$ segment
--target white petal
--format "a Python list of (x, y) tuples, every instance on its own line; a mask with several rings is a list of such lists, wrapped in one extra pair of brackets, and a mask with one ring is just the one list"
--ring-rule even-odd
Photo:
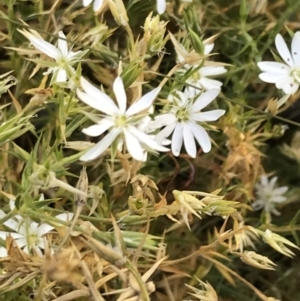
[(60, 67), (56, 76), (56, 82), (60, 83), (61, 82), (66, 82), (67, 80), (67, 74), (65, 69), (61, 68)]
[(159, 14), (163, 14), (165, 12), (166, 8), (166, 0), (157, 0), (157, 11)]
[(86, 7), (91, 4), (93, 0), (83, 0), (83, 6)]
[(300, 66), (300, 31), (296, 32), (292, 40), (292, 44), (291, 46), (292, 50), (292, 54), (295, 66), (295, 67), (299, 68)]
[(8, 255), (6, 248), (2, 247), (0, 247), (0, 258), (7, 257)]
[(149, 92), (139, 99), (138, 101), (131, 105), (131, 107), (126, 111), (126, 115), (129, 116), (131, 116), (144, 110), (149, 108), (152, 104), (155, 98), (156, 98), (160, 91), (160, 87), (158, 87), (153, 90)]
[(15, 207), (15, 200), (11, 199), (9, 201), (10, 209), (12, 212)]
[(275, 83), (280, 80), (280, 79), (285, 78), (288, 76), (286, 75), (273, 73), (265, 72), (260, 74), (259, 73), (259, 78), (263, 81), (269, 83)]
[(195, 158), (196, 156), (197, 151), (194, 137), (187, 123), (183, 125), (183, 129), (184, 145), (186, 150), (190, 157)]
[(125, 129), (123, 131), (125, 138), (126, 146), (128, 151), (132, 157), (133, 158), (138, 161), (143, 161), (143, 159), (144, 155), (143, 150), (137, 138), (133, 136), (130, 132)]
[(103, 2), (103, 1), (104, 0), (94, 0), (93, 9), (96, 13), (102, 6)]
[(6, 240), (6, 237), (10, 235), (11, 237), (15, 239), (19, 239), (24, 237), (25, 236), (19, 233), (12, 232), (0, 231), (0, 238), (4, 240)]
[(190, 121), (189, 126), (195, 138), (198, 142), (202, 149), (204, 153), (208, 153), (211, 149), (211, 143), (209, 135), (207, 133), (204, 128), (197, 124), (191, 122)]
[(14, 219), (9, 219), (3, 223), (6, 227), (10, 228), (10, 229), (15, 231), (18, 232), (20, 227), (20, 222), (16, 222)]
[(172, 141), (172, 146), (171, 144), (172, 153), (175, 155), (173, 156), (178, 156), (182, 147), (183, 139), (183, 125), (182, 123), (178, 123), (175, 128), (174, 133), (173, 131)]
[(276, 47), (278, 51), (278, 52), (282, 58), (289, 66), (293, 67), (294, 65), (292, 57), (290, 52), (283, 38), (280, 34), (277, 34), (276, 37), (275, 41)]
[(74, 215), (74, 213), (68, 212), (69, 213), (64, 213), (54, 216), (58, 219), (64, 221), (71, 221), (73, 219)]
[(146, 145), (151, 149), (164, 152), (165, 151), (169, 151), (169, 149), (162, 146), (149, 135), (139, 130), (132, 126), (128, 126), (128, 132), (132, 133), (137, 139)]
[(272, 202), (275, 203), (281, 203), (286, 201), (288, 199), (286, 197), (282, 196), (273, 196), (272, 198)]
[(66, 37), (62, 31), (59, 31), (58, 36), (59, 34), (58, 44), (58, 48), (61, 52), (64, 57), (67, 57), (68, 55), (68, 45), (66, 39)]
[(255, 211), (259, 210), (263, 208), (265, 204), (262, 200), (258, 200), (254, 202), (253, 202), (251, 206), (252, 206), (252, 207)]
[(223, 85), (223, 83), (217, 80), (212, 79), (204, 77), (200, 79), (198, 84), (202, 86), (200, 87), (204, 87), (202, 88), (208, 90), (212, 89), (219, 88)]
[(205, 112), (197, 113), (191, 115), (191, 119), (197, 121), (203, 122), (204, 121), (214, 121), (218, 119), (225, 114), (226, 111), (224, 110), (219, 109), (217, 110), (213, 110)]
[(156, 116), (154, 120), (149, 123), (149, 128), (151, 129), (155, 129), (160, 128), (169, 124), (174, 123), (177, 119), (175, 115), (171, 113), (167, 114), (164, 114)]
[(42, 235), (49, 233), (52, 229), (53, 231), (54, 227), (47, 224), (41, 224), (37, 229), (37, 234), (39, 237), (44, 236)]
[(280, 187), (273, 190), (273, 194), (281, 195), (285, 193), (288, 189), (288, 187), (286, 186), (282, 186), (284, 187)]
[(89, 136), (94, 137), (100, 136), (102, 134), (112, 126), (114, 125), (114, 123), (111, 119), (105, 118), (98, 123), (100, 124), (96, 124), (82, 130), (83, 133)]
[(123, 82), (121, 77), (119, 75), (115, 80), (113, 84), (113, 90), (117, 100), (119, 108), (119, 112), (123, 114), (124, 114), (126, 110), (127, 100)]
[(197, 99), (193, 106), (192, 111), (194, 112), (198, 112), (212, 102), (217, 96), (220, 92), (220, 89), (212, 89), (202, 93), (201, 94)]
[(207, 55), (212, 51), (214, 47), (214, 43), (206, 45), (205, 44), (204, 54)]
[(173, 131), (175, 128), (177, 123), (175, 122), (173, 123), (168, 125), (161, 131), (156, 135), (155, 140), (159, 142), (160, 143), (166, 138), (170, 136), (170, 135)]
[(81, 161), (90, 161), (95, 159), (101, 155), (112, 143), (120, 133), (120, 129), (112, 129), (104, 138), (93, 147), (86, 153), (82, 156), (80, 158)]
[(276, 87), (283, 90), (285, 94), (293, 94), (298, 90), (299, 86), (299, 84), (294, 81), (293, 77), (287, 77), (285, 78), (279, 79), (276, 83)]
[(270, 185), (269, 184), (268, 177), (266, 175), (262, 175), (260, 179), (261, 180), (261, 184), (264, 186)]
[(210, 76), (219, 75), (227, 72), (227, 71), (224, 67), (218, 66), (204, 66), (206, 67), (202, 67), (199, 71), (201, 75), (201, 76), (205, 77), (206, 76)]
[(56, 60), (60, 58), (60, 53), (58, 49), (54, 46), (46, 41), (33, 36), (31, 36), (29, 40), (34, 46), (36, 48), (50, 57)]
[(80, 79), (81, 86), (86, 93), (84, 93), (81, 91), (77, 89), (77, 94), (80, 99), (88, 105), (98, 110), (107, 114), (108, 115), (112, 115), (117, 114), (119, 110), (118, 109), (113, 100), (108, 96), (90, 83), (82, 77)]
[(258, 62), (257, 64), (261, 71), (266, 72), (280, 74), (287, 75), (291, 72), (291, 68), (287, 65), (279, 62), (263, 61), (265, 62)]

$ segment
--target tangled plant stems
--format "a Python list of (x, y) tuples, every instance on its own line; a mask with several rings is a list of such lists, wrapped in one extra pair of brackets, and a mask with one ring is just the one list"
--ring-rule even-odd
[(300, 301), (297, 281), (300, 267), (296, 257), (299, 251), (299, 201), (300, 151), (298, 113), (300, 53), (299, 14), (299, 1), (236, 0), (232, 1), (152, 0), (37, 1), (5, 0), (1, 3), (0, 124), (0, 206), (0, 300), (75, 300), (170, 300), (174, 301), (191, 300), (213, 301), (222, 300), (264, 301), (287, 300), (288, 296)]

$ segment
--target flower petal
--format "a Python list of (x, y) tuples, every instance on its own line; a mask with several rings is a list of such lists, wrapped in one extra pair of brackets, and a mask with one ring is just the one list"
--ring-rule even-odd
[(178, 156), (182, 147), (183, 139), (183, 125), (182, 123), (178, 123), (175, 128), (174, 133), (173, 131), (172, 141), (172, 146), (171, 144), (172, 153), (175, 155), (173, 156)]
[(258, 62), (257, 64), (261, 71), (266, 72), (280, 74), (285, 75), (289, 75), (290, 71), (291, 73), (291, 68), (287, 65), (279, 62), (265, 61), (263, 62)]
[(63, 57), (67, 57), (68, 55), (68, 44), (66, 38), (66, 37), (62, 31), (59, 31), (58, 36), (59, 34), (58, 45), (58, 49), (60, 50)]
[(227, 112), (224, 110), (219, 109), (217, 110), (213, 110), (205, 112), (197, 113), (191, 115), (191, 119), (197, 121), (203, 122), (204, 121), (215, 121), (225, 114)]
[(126, 146), (128, 151), (132, 157), (133, 158), (138, 161), (143, 161), (144, 153), (142, 148), (137, 138), (132, 135), (129, 130), (124, 129), (123, 131), (125, 138)]
[(149, 123), (149, 128), (151, 129), (155, 129), (160, 128), (167, 125), (174, 123), (177, 119), (175, 115), (171, 113), (167, 113), (169, 114), (164, 114), (156, 116), (154, 120), (150, 122)]
[(40, 51), (44, 53), (50, 57), (56, 60), (60, 58), (60, 52), (56, 47), (49, 43), (44, 40), (38, 38), (34, 36), (30, 36), (29, 41), (30, 39), (31, 44)]
[(85, 93), (77, 89), (77, 94), (80, 99), (88, 105), (95, 109), (105, 113), (106, 114), (111, 116), (118, 113), (118, 109), (113, 100), (108, 96), (90, 83), (82, 77), (81, 76), (80, 81), (81, 85)]
[(157, 96), (159, 93), (161, 88), (159, 87), (156, 88), (146, 94), (133, 104), (131, 106), (126, 112), (127, 117), (128, 116), (131, 116), (144, 110), (149, 108), (152, 104), (154, 100)]
[(278, 51), (278, 52), (282, 58), (289, 66), (293, 67), (294, 65), (294, 63), (290, 52), (283, 38), (280, 34), (277, 34), (275, 40), (276, 47)]
[(2, 247), (0, 247), (0, 258), (7, 257), (8, 255), (6, 248)]
[(204, 77), (200, 79), (198, 84), (202, 87), (202, 89), (210, 90), (211, 89), (219, 88), (224, 84), (220, 81), (216, 80)]
[(93, 0), (83, 0), (83, 6), (86, 7), (91, 4)]
[(199, 71), (202, 77), (211, 76), (219, 75), (227, 72), (227, 71), (224, 67), (220, 66), (207, 66), (200, 68), (200, 70)]
[(128, 131), (132, 133), (138, 140), (148, 146), (150, 149), (164, 152), (165, 151), (169, 151), (169, 149), (164, 147), (161, 145), (149, 135), (143, 132), (132, 126), (128, 126)]
[(94, 0), (93, 9), (96, 13), (102, 6), (103, 2), (103, 1), (104, 0)]
[(83, 133), (89, 136), (94, 137), (100, 136), (102, 134), (112, 126), (114, 125), (114, 123), (111, 119), (107, 118), (103, 118), (99, 123), (100, 124), (96, 124), (82, 130)]
[(188, 124), (184, 124), (183, 127), (183, 129), (184, 145), (187, 152), (190, 157), (195, 158), (196, 156), (197, 151), (194, 137), (190, 129)]
[(206, 55), (207, 55), (212, 51), (214, 47), (214, 43), (206, 45), (205, 44), (204, 53)]
[(192, 122), (189, 122), (189, 126), (195, 138), (198, 142), (202, 149), (204, 153), (208, 153), (211, 149), (211, 143), (209, 135), (207, 133), (204, 128), (199, 125)]
[(193, 106), (192, 109), (193, 112), (198, 112), (212, 102), (217, 96), (220, 92), (220, 89), (212, 89), (205, 92), (201, 93), (202, 94), (198, 97)]
[(173, 123), (172, 123), (168, 125), (155, 136), (155, 140), (159, 142), (160, 143), (166, 138), (170, 136), (170, 135), (174, 130), (176, 126), (177, 123), (175, 122)]
[(124, 114), (126, 110), (127, 100), (123, 82), (121, 77), (119, 75), (115, 80), (113, 84), (113, 90), (116, 97), (119, 108), (119, 112), (123, 114)]
[(287, 75), (272, 73), (266, 72), (262, 72), (264, 73), (259, 74), (259, 78), (263, 81), (269, 83), (275, 83), (280, 80), (287, 77)]
[(293, 94), (298, 90), (299, 86), (299, 84), (295, 82), (294, 78), (290, 76), (290, 77), (283, 78), (278, 80), (276, 83), (276, 87), (283, 90), (285, 94)]
[(299, 68), (300, 66), (300, 32), (298, 31), (297, 31), (294, 36), (292, 40), (292, 44), (291, 46), (292, 50), (292, 54), (294, 62), (295, 67)]
[(67, 74), (65, 69), (61, 68), (59, 68), (59, 69), (56, 76), (56, 82), (60, 83), (62, 82), (66, 82), (67, 80)]
[(58, 219), (64, 221), (71, 221), (73, 219), (74, 215), (74, 213), (68, 212), (66, 213), (64, 213), (54, 216)]
[(50, 231), (54, 229), (54, 227), (50, 225), (43, 223), (44, 224), (40, 224), (37, 229), (36, 231), (38, 236), (41, 237), (46, 234), (50, 232)]
[(163, 14), (165, 12), (166, 8), (166, 0), (156, 0), (157, 2), (157, 11), (159, 14)]
[(95, 159), (101, 155), (112, 143), (120, 133), (120, 129), (112, 129), (107, 135), (86, 153), (82, 156), (80, 158), (81, 161), (90, 161)]

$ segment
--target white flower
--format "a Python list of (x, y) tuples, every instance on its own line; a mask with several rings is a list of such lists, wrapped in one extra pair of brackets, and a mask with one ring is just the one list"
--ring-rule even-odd
[(54, 67), (50, 67), (44, 74), (48, 74), (53, 73), (53, 82), (66, 82), (68, 77), (72, 76), (76, 70), (71, 66), (78, 62), (84, 53), (81, 51), (74, 52), (68, 49), (67, 40), (66, 42), (66, 37), (62, 31), (58, 32), (59, 38), (57, 47), (51, 44), (31, 33), (27, 32), (24, 33), (26, 37), (30, 40), (31, 44), (40, 51), (50, 57), (54, 59), (56, 62)]
[[(133, 104), (126, 110), (127, 99), (123, 83), (121, 77), (117, 77), (113, 85), (113, 90), (118, 104), (118, 108), (111, 98), (81, 77), (81, 85), (84, 91), (77, 90), (77, 94), (80, 100), (95, 109), (105, 114), (103, 119), (101, 119), (98, 123), (83, 130), (86, 135), (94, 137), (98, 136), (109, 130), (108, 134), (90, 150), (79, 159), (83, 161), (89, 161), (98, 157), (119, 137), (124, 140), (128, 151), (133, 158), (139, 161), (143, 161), (144, 155), (144, 150), (149, 151), (168, 151), (168, 149), (162, 146), (147, 134), (138, 128), (141, 120), (146, 115), (141, 113), (150, 107), (160, 90), (160, 88), (155, 89), (145, 95)], [(135, 114), (140, 113), (140, 115)]]
[(258, 199), (254, 202), (252, 204), (253, 209), (255, 210), (259, 210), (263, 208), (268, 213), (272, 213), (276, 215), (280, 215), (280, 212), (275, 209), (276, 205), (285, 201), (286, 201), (286, 197), (282, 196), (288, 189), (287, 185), (282, 187), (276, 188), (275, 186), (277, 179), (277, 177), (273, 177), (269, 182), (267, 175), (262, 175), (260, 179), (260, 183), (257, 183), (255, 186)]
[(83, 6), (86, 7), (88, 6), (94, 1), (93, 5), (93, 9), (95, 12), (99, 10), (100, 10), (100, 9), (102, 6), (104, 0), (87, 0), (83, 0)]
[[(222, 87), (223, 83), (222, 82), (209, 78), (211, 77), (222, 74), (227, 72), (226, 68), (222, 66), (209, 66), (205, 65), (199, 69), (197, 65), (184, 64), (183, 68), (178, 72), (183, 74), (192, 68), (192, 72), (191, 76), (187, 79), (186, 83), (189, 84), (185, 87), (187, 91), (193, 98), (203, 90), (217, 89)], [(206, 44), (204, 50), (204, 55), (208, 55), (213, 49), (214, 43)], [(184, 62), (185, 58), (177, 52), (177, 58), (179, 63)], [(180, 50), (188, 56), (188, 52), (183, 48)], [(195, 87), (188, 86), (190, 85)]]
[[(44, 245), (43, 236), (55, 228), (54, 227), (45, 223), (39, 224), (29, 219), (24, 218), (20, 215), (15, 215), (14, 218), (7, 219), (3, 224), (15, 232), (0, 231), (0, 238), (6, 241), (6, 237), (9, 235), (14, 239), (19, 248), (23, 249), (24, 252), (29, 253), (32, 248), (37, 251), (40, 256), (42, 256), (42, 252), (41, 249), (44, 249)], [(64, 221), (70, 221), (73, 217), (73, 213), (64, 213), (56, 216), (57, 219)], [(4, 257), (7, 256), (7, 252), (6, 248), (0, 247), (0, 257)], [(10, 199), (10, 207), (12, 211), (15, 208), (14, 201)], [(3, 218), (7, 215), (0, 209), (0, 218)]]
[(275, 41), (276, 47), (278, 52), (285, 63), (267, 61), (258, 63), (258, 67), (263, 71), (259, 76), (262, 81), (269, 83), (274, 83), (278, 89), (282, 89), (285, 94), (294, 94), (298, 90), (300, 82), (300, 32), (296, 32), (292, 40), (291, 49), (292, 51), (289, 50), (283, 38), (280, 34), (277, 34)]
[(157, 11), (159, 14), (163, 14), (165, 12), (166, 8), (166, 0), (157, 0)]
[(178, 156), (182, 147), (183, 142), (187, 152), (191, 157), (195, 158), (197, 153), (195, 139), (202, 148), (203, 152), (208, 153), (211, 149), (211, 141), (206, 131), (202, 126), (198, 124), (199, 122), (214, 121), (223, 115), (226, 111), (221, 109), (204, 112), (199, 112), (214, 100), (220, 92), (220, 89), (212, 89), (202, 93), (202, 94), (194, 101), (182, 92), (178, 91), (177, 94), (179, 97), (173, 99), (173, 103), (170, 106), (169, 112), (161, 115), (156, 116), (153, 122), (149, 125), (153, 129), (164, 127), (164, 129), (157, 134), (156, 139), (158, 142), (162, 142), (166, 138), (173, 132), (171, 149), (174, 155)]

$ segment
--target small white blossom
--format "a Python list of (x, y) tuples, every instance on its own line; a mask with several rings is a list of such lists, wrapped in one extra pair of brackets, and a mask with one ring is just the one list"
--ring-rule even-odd
[(188, 154), (193, 158), (195, 158), (197, 152), (195, 139), (197, 141), (205, 154), (211, 150), (211, 143), (210, 138), (206, 131), (199, 123), (200, 122), (215, 121), (225, 113), (225, 110), (218, 109), (205, 112), (201, 112), (201, 110), (212, 102), (220, 92), (220, 89), (212, 89), (202, 93), (196, 100), (189, 98), (184, 92), (177, 91), (177, 97), (173, 97), (173, 103), (171, 103), (167, 113), (156, 116), (153, 122), (148, 126), (153, 129), (164, 127), (156, 136), (156, 140), (161, 143), (166, 138), (173, 133), (172, 138), (172, 144), (171, 146), (172, 152), (175, 156), (179, 155), (183, 143)]
[(53, 77), (52, 81), (60, 83), (66, 82), (68, 77), (72, 76), (76, 70), (72, 67), (75, 63), (79, 62), (81, 58), (84, 53), (81, 51), (74, 52), (68, 49), (68, 45), (66, 39), (66, 37), (62, 31), (58, 33), (59, 37), (58, 42), (56, 47), (43, 39), (29, 32), (22, 32), (30, 41), (33, 46), (40, 51), (50, 57), (54, 59), (56, 63), (54, 67), (50, 67), (44, 74), (49, 74), (53, 73)]
[[(24, 252), (28, 253), (33, 249), (38, 252), (38, 255), (42, 256), (42, 251), (40, 250), (45, 248), (43, 236), (55, 228), (50, 225), (45, 223), (39, 224), (27, 218), (24, 218), (20, 215), (15, 215), (14, 218), (11, 218), (4, 222), (3, 224), (14, 232), (0, 231), (0, 238), (6, 241), (6, 237), (9, 235), (14, 239), (19, 248), (23, 249)], [(56, 216), (57, 219), (64, 221), (70, 221), (73, 217), (73, 213), (64, 213)], [(0, 257), (4, 257), (7, 256), (7, 252), (6, 248), (0, 247)], [(12, 211), (15, 207), (14, 200), (10, 200), (10, 207)], [(3, 218), (7, 215), (0, 209), (0, 218)]]
[(144, 157), (144, 151), (168, 151), (168, 149), (162, 146), (151, 137), (139, 128), (140, 122), (146, 116), (140, 112), (149, 109), (160, 90), (160, 88), (155, 89), (145, 95), (133, 104), (126, 110), (127, 99), (123, 83), (121, 77), (117, 77), (113, 85), (113, 89), (118, 105), (117, 107), (112, 99), (100, 90), (95, 87), (83, 78), (81, 78), (81, 85), (84, 91), (77, 90), (77, 94), (80, 100), (88, 105), (104, 114), (104, 118), (100, 120), (97, 124), (91, 126), (83, 130), (86, 135), (94, 137), (99, 136), (108, 130), (110, 132), (90, 150), (79, 159), (83, 161), (89, 161), (94, 159), (101, 155), (117, 138), (121, 138), (125, 143), (127, 150), (133, 158), (139, 161), (143, 161)]
[(262, 72), (259, 76), (262, 81), (269, 83), (274, 83), (278, 89), (282, 89), (285, 94), (294, 94), (298, 90), (300, 82), (300, 33), (298, 30), (295, 34), (292, 40), (291, 49), (292, 51), (289, 50), (283, 38), (280, 34), (277, 34), (275, 41), (276, 47), (278, 52), (285, 63), (268, 61), (258, 63), (258, 67), (260, 68)]
[(157, 11), (159, 14), (163, 14), (165, 12), (166, 8), (166, 0), (157, 0)]
[[(192, 98), (193, 97), (200, 93), (199, 92), (212, 89), (217, 89), (222, 87), (223, 83), (217, 80), (209, 78), (226, 73), (228, 71), (222, 66), (213, 66), (205, 65), (199, 69), (197, 65), (184, 64), (183, 68), (178, 73), (185, 73), (192, 68), (192, 75), (188, 78), (186, 82), (187, 84), (186, 89)], [(204, 48), (204, 55), (208, 55), (213, 49), (214, 43), (206, 44)], [(177, 59), (180, 64), (186, 59), (177, 52)], [(188, 56), (188, 52), (184, 49), (183, 48), (180, 50)]]
[(104, 0), (83, 0), (83, 6), (85, 7), (89, 6), (92, 2), (94, 2), (93, 5), (93, 9), (96, 13), (101, 8)]
[(276, 215), (280, 215), (280, 212), (275, 209), (276, 205), (283, 202), (287, 199), (284, 195), (284, 194), (288, 189), (288, 187), (286, 186), (276, 188), (277, 177), (273, 177), (270, 181), (266, 175), (262, 175), (260, 179), (260, 183), (258, 183), (255, 185), (257, 197), (258, 197), (256, 201), (252, 203), (252, 206), (254, 210), (259, 210), (263, 208), (265, 212), (270, 213), (272, 213)]

